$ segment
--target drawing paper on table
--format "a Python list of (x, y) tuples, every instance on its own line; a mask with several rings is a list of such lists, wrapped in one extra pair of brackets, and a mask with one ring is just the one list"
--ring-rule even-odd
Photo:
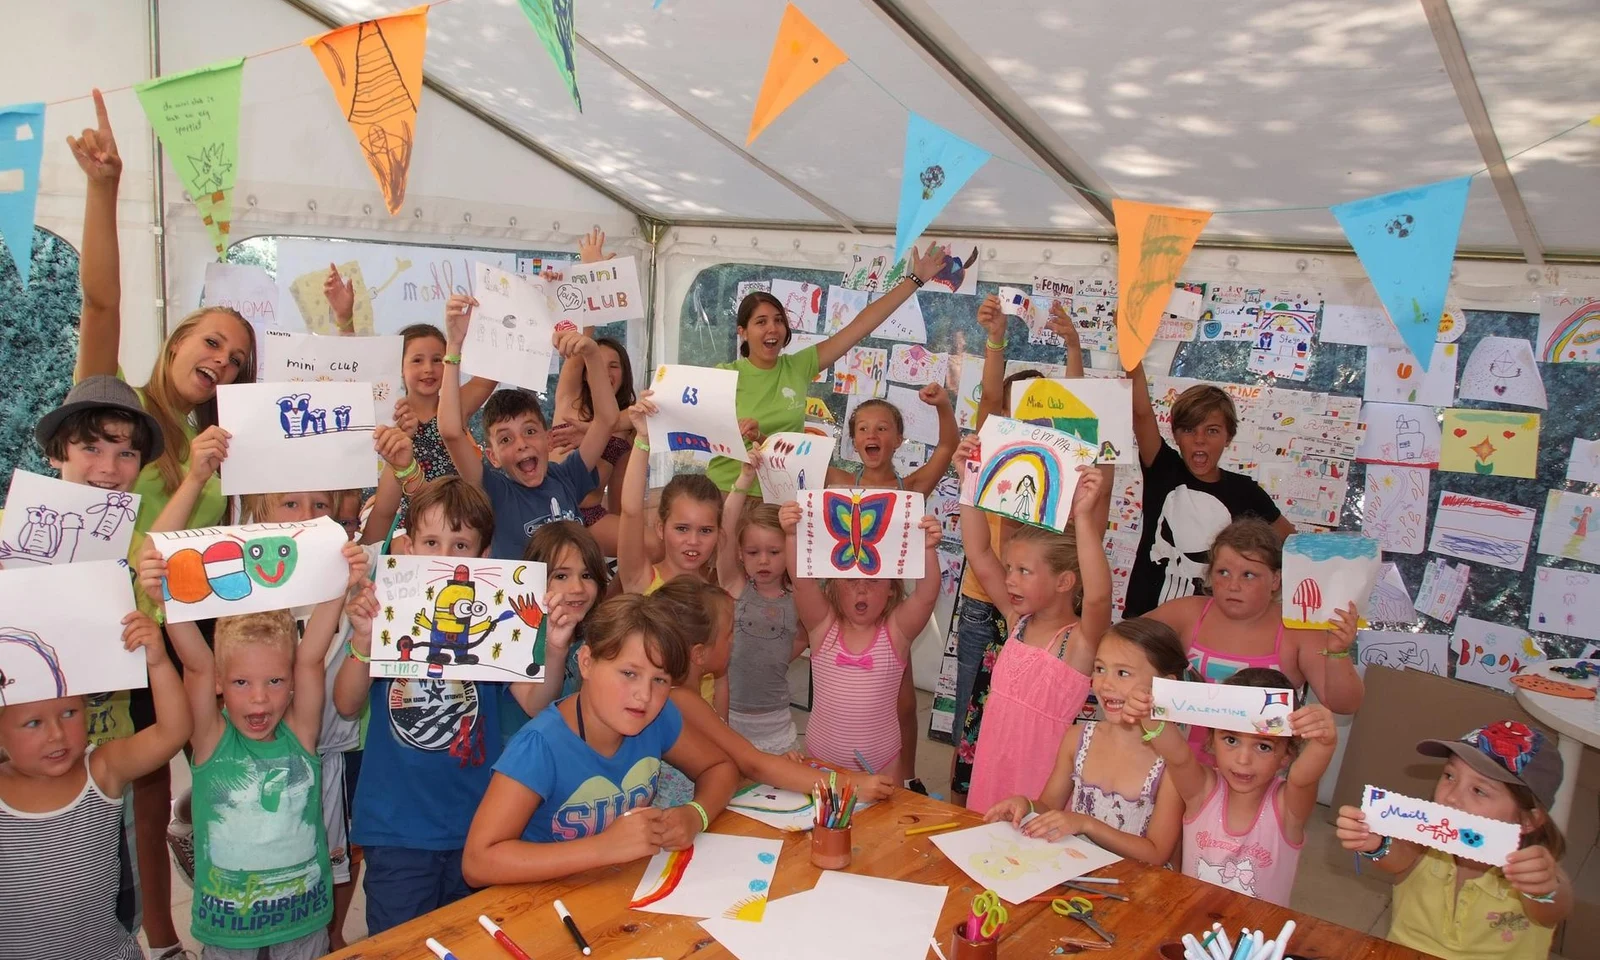
[(12, 572), (33, 566), (92, 561), (117, 561), (126, 563), (141, 497), (136, 494), (106, 489), (17, 470), (13, 474), (6, 500), (7, 508), (0, 523), (0, 568)]
[(1366, 667), (1375, 665), (1395, 669), (1410, 669), (1442, 676), (1447, 676), (1448, 653), (1451, 637), (1439, 634), (1363, 630), (1358, 633), (1357, 648), (1357, 669), (1363, 673)]
[(649, 419), (650, 442), (654, 450), (687, 450), (747, 461), (748, 456), (735, 414), (735, 402), (738, 374), (734, 370), (665, 364), (658, 366), (651, 388), (659, 411)]
[(1539, 554), (1564, 557), (1591, 563), (1600, 563), (1600, 536), (1593, 536), (1600, 518), (1596, 516), (1600, 503), (1600, 497), (1550, 490), (1547, 495), (1538, 547)]
[(1068, 522), (1072, 498), (1079, 479), (1078, 467), (1095, 463), (1095, 448), (1063, 431), (991, 415), (979, 430), (981, 459), (974, 474), (970, 498), (964, 493), (963, 502), (1037, 526), (1063, 531)]
[(1457, 660), (1455, 678), (1495, 688), (1508, 693), (1512, 692), (1511, 678), (1529, 664), (1546, 659), (1542, 648), (1522, 629), (1463, 616), (1458, 618), (1452, 637), (1452, 644)]
[(819, 285), (774, 278), (770, 291), (784, 306), (789, 325), (792, 330), (810, 333), (816, 333), (821, 310), (823, 289)]
[(1334, 613), (1344, 611), (1351, 603), (1356, 605), (1359, 617), (1363, 615), (1382, 566), (1379, 541), (1354, 533), (1297, 533), (1289, 536), (1283, 544), (1282, 589), (1282, 618), (1285, 626), (1304, 629), (1325, 629), (1331, 626)]
[(1491, 866), (1501, 866), (1520, 845), (1521, 831), (1518, 824), (1489, 819), (1427, 800), (1412, 798), (1367, 784), (1363, 792), (1361, 807), (1370, 831), (1376, 834), (1405, 840)]
[(741, 789), (737, 792), (727, 806), (728, 810), (785, 832), (804, 832), (812, 829), (815, 819), (812, 798), (808, 795), (760, 783), (755, 783)]
[(1440, 470), (1473, 474), (1531, 478), (1536, 477), (1540, 415), (1513, 411), (1451, 408), (1444, 411)]
[(0, 577), (0, 653), (0, 706), (148, 686), (145, 650), (124, 651), (122, 618), (136, 609), (127, 565), (119, 559), (26, 568), (8, 567)]
[(933, 835), (932, 842), (982, 889), (992, 889), (1004, 901), (1014, 904), (1023, 903), (1061, 883), (1089, 873), (1123, 859), (1082, 838), (1074, 836), (1051, 842), (1026, 836), (1007, 820)]
[(802, 578), (897, 579), (919, 579), (924, 575), (926, 562), (926, 536), (918, 526), (926, 511), (923, 494), (897, 490), (834, 488), (800, 491), (798, 501), (803, 513), (796, 532), (798, 554), (797, 575)]
[(647, 912), (703, 918), (715, 917), (760, 923), (767, 905), (769, 890), (784, 841), (704, 832), (695, 837), (692, 847), (676, 851), (662, 850), (650, 858), (629, 908)]
[(1374, 346), (1367, 349), (1364, 396), (1366, 400), (1417, 404), (1439, 407), (1449, 406), (1454, 401), (1458, 351), (1455, 344), (1434, 344), (1429, 367), (1424, 371), (1409, 350)]
[(840, 286), (829, 286), (825, 302), (825, 311), (822, 323), (822, 333), (830, 336), (846, 327), (869, 303), (869, 294), (863, 290), (853, 290)]
[(1425, 549), (1430, 473), (1427, 469), (1371, 464), (1366, 468), (1363, 507), (1362, 533), (1379, 541), (1383, 550), (1408, 554), (1419, 554)]
[(1267, 736), (1292, 736), (1288, 719), (1295, 708), (1293, 691), (1285, 688), (1241, 687), (1215, 683), (1175, 681), (1157, 677), (1152, 682), (1152, 719)]
[(764, 502), (778, 505), (796, 500), (799, 490), (820, 489), (825, 485), (826, 473), (835, 445), (834, 439), (805, 433), (782, 432), (770, 435), (761, 447), (763, 455), (758, 465), (757, 475)]
[(1600, 483), (1600, 440), (1592, 440), (1575, 437), (1567, 468), (1566, 479), (1587, 483)]
[(1367, 402), (1362, 404), (1360, 416), (1367, 429), (1357, 449), (1356, 459), (1363, 462), (1415, 467), (1438, 468), (1442, 436), (1437, 414), (1433, 409), (1421, 405)]
[(309, 521), (201, 528), (149, 534), (150, 541), (167, 561), (168, 569), (164, 584), (167, 621), (180, 622), (290, 608), (318, 603), (342, 595), (348, 581), (348, 567), (341, 550), (349, 536), (337, 521), (324, 517)]
[(1433, 552), (1518, 571), (1524, 566), (1536, 512), (1533, 508), (1446, 491), (1440, 497), (1429, 548)]
[(1545, 388), (1529, 342), (1520, 338), (1484, 337), (1474, 349), (1462, 371), (1459, 392), (1460, 399), (1493, 402), (1546, 409), (1548, 405)]
[(1384, 563), (1382, 571), (1368, 601), (1366, 616), (1370, 621), (1380, 623), (1411, 623), (1417, 618), (1417, 611), (1397, 565), (1393, 563)]
[[(935, 933), (948, 892), (947, 888), (825, 870), (813, 889), (770, 901), (760, 924), (713, 917), (699, 923), (727, 952), (741, 960), (892, 960), (923, 960), (927, 955), (930, 936)], [(872, 904), (872, 916), (893, 917), (893, 923), (872, 922), (862, 910), (861, 904)]]
[(405, 391), (401, 370), (403, 336), (326, 336), (268, 329), (260, 331), (258, 382), (365, 382), (371, 384), (376, 424), (393, 427), (393, 408)]
[(1600, 641), (1600, 575), (1580, 571), (1541, 566), (1537, 570), (1529, 611), (1529, 631), (1555, 633)]
[(376, 486), (378, 458), (373, 449), (373, 433), (376, 425), (372, 386), (368, 383), (306, 382), (293, 384), (273, 383), (228, 384), (217, 387), (217, 423), (231, 435), (227, 459), (220, 469), (222, 492), (227, 495), (318, 490), (360, 489)]
[(371, 677), (404, 677), (430, 680), (543, 681), (545, 627), (543, 610), (546, 584), (546, 566), (536, 562), (405, 555), (380, 557), (375, 580), (381, 616), (373, 625), (370, 671)]
[(888, 359), (888, 351), (884, 349), (856, 346), (846, 352), (834, 365), (834, 393), (879, 397), (884, 395), (884, 381)]
[(1553, 295), (1542, 298), (1538, 332), (1538, 359), (1543, 362), (1556, 363), (1600, 363), (1600, 298), (1588, 298)]
[(1016, 420), (1045, 425), (1077, 437), (1097, 450), (1096, 463), (1136, 464), (1139, 457), (1133, 440), (1132, 381), (1125, 379), (1054, 379), (1038, 378), (1019, 383), (1012, 391), (1011, 416)]

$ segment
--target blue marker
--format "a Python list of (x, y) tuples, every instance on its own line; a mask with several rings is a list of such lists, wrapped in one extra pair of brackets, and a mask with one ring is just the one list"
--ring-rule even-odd
[(445, 947), (437, 940), (431, 937), (426, 939), (425, 943), (429, 950), (440, 960), (458, 960), (454, 954)]

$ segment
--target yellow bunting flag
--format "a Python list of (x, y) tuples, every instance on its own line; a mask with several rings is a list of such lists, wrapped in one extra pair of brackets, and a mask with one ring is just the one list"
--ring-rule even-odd
[(1176, 278), (1199, 235), (1211, 216), (1209, 212), (1112, 199), (1119, 248), (1117, 330), (1119, 356), (1125, 370), (1130, 370), (1141, 361), (1152, 342), (1173, 291)]
[(848, 60), (847, 56), (794, 5), (790, 3), (785, 10), (750, 124), (747, 145), (753, 142), (773, 120), (831, 71)]
[(393, 215), (403, 204), (416, 133), (416, 116), (421, 93), (428, 6), (419, 6), (395, 15), (342, 27), (303, 41), (312, 50), (328, 80), (338, 103), (385, 197), (386, 206)]

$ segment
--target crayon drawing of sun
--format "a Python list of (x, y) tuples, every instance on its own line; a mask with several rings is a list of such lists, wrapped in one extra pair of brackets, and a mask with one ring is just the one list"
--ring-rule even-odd
[(724, 918), (750, 922), (759, 922), (763, 919), (765, 908), (767, 904), (767, 897), (765, 893), (760, 893), (749, 896), (737, 901), (722, 914)]

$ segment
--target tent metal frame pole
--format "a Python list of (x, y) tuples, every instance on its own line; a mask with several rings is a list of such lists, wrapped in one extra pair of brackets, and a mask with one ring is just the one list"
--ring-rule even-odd
[[(168, 281), (165, 228), (166, 222), (164, 172), (164, 151), (153, 127), (150, 132), (152, 172), (152, 198), (154, 213), (151, 228), (154, 244), (157, 296), (153, 305), (162, 342), (168, 337), (167, 285)], [(160, 0), (147, 0), (149, 78), (161, 76)]]

